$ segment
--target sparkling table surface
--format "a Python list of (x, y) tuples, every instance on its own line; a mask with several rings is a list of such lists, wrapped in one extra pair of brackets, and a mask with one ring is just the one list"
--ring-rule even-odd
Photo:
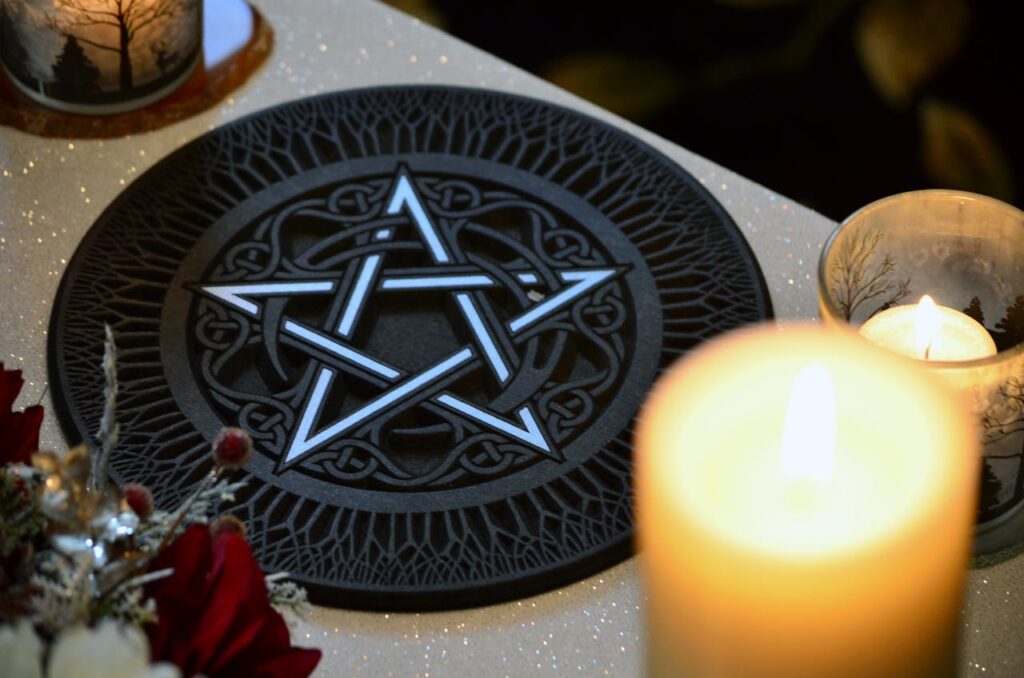
[[(215, 109), (156, 132), (112, 140), (41, 139), (0, 126), (0, 358), (9, 368), (23, 368), (28, 381), (20, 405), (41, 401), (48, 406), (45, 349), (50, 307), (66, 264), (86, 230), (124, 187), (165, 155), (208, 130), (261, 108), (323, 92), (385, 84), (433, 83), (491, 88), (539, 98), (571, 107), (619, 126), (659, 149), (696, 176), (733, 216), (759, 259), (779, 318), (817, 317), (814, 274), (820, 248), (835, 224), (826, 218), (470, 46), (372, 0), (256, 0), (277, 34), (275, 53), (249, 83)], [(321, 647), (324, 653), (317, 676), (563, 675), (642, 675), (644, 663), (643, 591), (638, 564), (639, 556), (571, 586), (523, 600), (484, 608), (425, 614), (379, 614), (318, 607), (292, 630), (295, 643)], [(970, 573), (963, 623), (963, 676), (1024, 676), (1024, 555), (999, 565)], [(64, 445), (54, 418), (46, 417), (42, 446), (57, 449)]]

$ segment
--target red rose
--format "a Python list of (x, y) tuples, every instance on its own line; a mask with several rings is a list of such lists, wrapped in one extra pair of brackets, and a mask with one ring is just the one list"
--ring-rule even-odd
[(174, 573), (147, 586), (147, 593), (156, 600), (158, 623), (147, 626), (153, 660), (173, 662), (187, 677), (201, 673), (213, 678), (220, 676), (247, 676), (273, 678), (309, 675), (319, 662), (321, 651), (292, 647), (284, 618), (269, 604), (264, 576), (244, 538), (233, 532), (222, 532), (214, 539), (207, 525), (194, 524), (157, 555), (150, 567), (151, 571), (173, 567)]
[(13, 412), (12, 407), (24, 383), (20, 370), (4, 370), (2, 361), (0, 364), (0, 466), (15, 463), (29, 464), (32, 453), (38, 450), (39, 442), (39, 432), (43, 417), (43, 408), (38, 405), (30, 406), (22, 412)]

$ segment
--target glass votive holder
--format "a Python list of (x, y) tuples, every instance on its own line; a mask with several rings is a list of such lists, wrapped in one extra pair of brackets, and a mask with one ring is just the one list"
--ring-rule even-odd
[(0, 65), (18, 90), (27, 97), (50, 108), (70, 113), (91, 114), (112, 114), (143, 107), (164, 97), (183, 83), (197, 66), (202, 50), (203, 0), (0, 0)]
[[(864, 207), (845, 220), (826, 242), (818, 267), (819, 304), (823, 322), (851, 327), (867, 339), (920, 361), (963, 395), (977, 418), (983, 445), (983, 462), (974, 540), (975, 555), (989, 555), (1017, 547), (1024, 541), (1024, 211), (983, 195), (947, 190), (921, 190), (887, 197)], [(940, 311), (924, 308), (929, 302), (918, 303), (927, 294)]]

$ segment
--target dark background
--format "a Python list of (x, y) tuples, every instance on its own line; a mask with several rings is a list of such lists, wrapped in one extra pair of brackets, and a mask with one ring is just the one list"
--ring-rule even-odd
[(954, 0), (696, 0), (669, 2), (646, 0), (606, 3), (565, 1), (393, 0), (389, 3), (438, 26), (460, 38), (628, 118), (677, 143), (837, 219), (884, 195), (926, 187), (961, 188), (1020, 203), (1024, 156), (1020, 30), (1012, 2)]

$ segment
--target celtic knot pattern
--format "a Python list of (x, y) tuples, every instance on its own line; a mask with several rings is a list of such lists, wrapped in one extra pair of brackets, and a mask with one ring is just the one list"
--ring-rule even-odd
[[(596, 268), (616, 264), (593, 238), (548, 206), (508, 188), (483, 182), (418, 174), (415, 183), (425, 206), (464, 261), (457, 262), (498, 282), (495, 295), (504, 303), (493, 306), (501, 322), (532, 306), (530, 294), (542, 294), (521, 279), (547, 281), (554, 290), (560, 286), (559, 272), (585, 267)], [(426, 244), (411, 236), (376, 243), (374, 234), (404, 226), (405, 217), (386, 213), (393, 178), (370, 177), (315, 191), (271, 212), (233, 238), (204, 282), (211, 284), (251, 284), (273, 280), (341, 279), (349, 263), (375, 253), (397, 262), (399, 267), (424, 260)], [(377, 421), (363, 435), (339, 438), (295, 467), (328, 481), (375, 489), (451, 488), (509, 473), (544, 460), (523, 444), (477, 426), (433, 403), (425, 403), (413, 422)], [(193, 310), (196, 373), (224, 420), (250, 429), (260, 451), (281, 459), (314, 374), (315, 365), (295, 360), (295, 342), (283, 345), (278, 337), (281, 312), (253, 318), (218, 299), (200, 298)], [(541, 374), (530, 398), (553, 443), (562, 447), (597, 417), (621, 381), (621, 366), (634, 344), (627, 309), (632, 307), (620, 282), (612, 281), (578, 300), (560, 314), (532, 327), (519, 338), (527, 372)], [(485, 380), (476, 379), (467, 395), (475, 402), (507, 401), (514, 379), (496, 394), (487, 394)], [(374, 318), (381, 325), (381, 316), (408, 314), (408, 308), (375, 307)], [(327, 315), (328, 297), (321, 308), (288, 309), (309, 315)], [(260, 383), (247, 378), (244, 388), (235, 387), (259, 363)], [(417, 465), (400, 463), (403, 444), (416, 458)], [(420, 345), (391, 347), (419, 351)]]
[[(452, 88), (396, 87), (331, 94), (272, 108), (207, 134), (168, 157), (133, 183), (102, 215), (70, 262), (52, 315), (50, 376), (59, 416), (70, 438), (92, 440), (102, 413), (102, 325), (109, 322), (120, 344), (120, 446), (110, 465), (116, 481), (145, 482), (163, 505), (179, 502), (209, 470), (209, 442), (220, 426), (234, 423), (253, 431), (259, 449), (246, 468), (250, 480), (229, 510), (248, 522), (251, 544), (266, 571), (288, 571), (319, 602), (361, 607), (416, 609), (476, 605), (540, 591), (588, 575), (629, 555), (633, 536), (632, 445), (633, 418), (657, 374), (675, 359), (720, 332), (770, 316), (770, 303), (756, 262), (730, 218), (685, 171), (648, 147), (606, 124), (549, 104), (499, 93)], [(456, 281), (440, 289), (442, 273)]]

